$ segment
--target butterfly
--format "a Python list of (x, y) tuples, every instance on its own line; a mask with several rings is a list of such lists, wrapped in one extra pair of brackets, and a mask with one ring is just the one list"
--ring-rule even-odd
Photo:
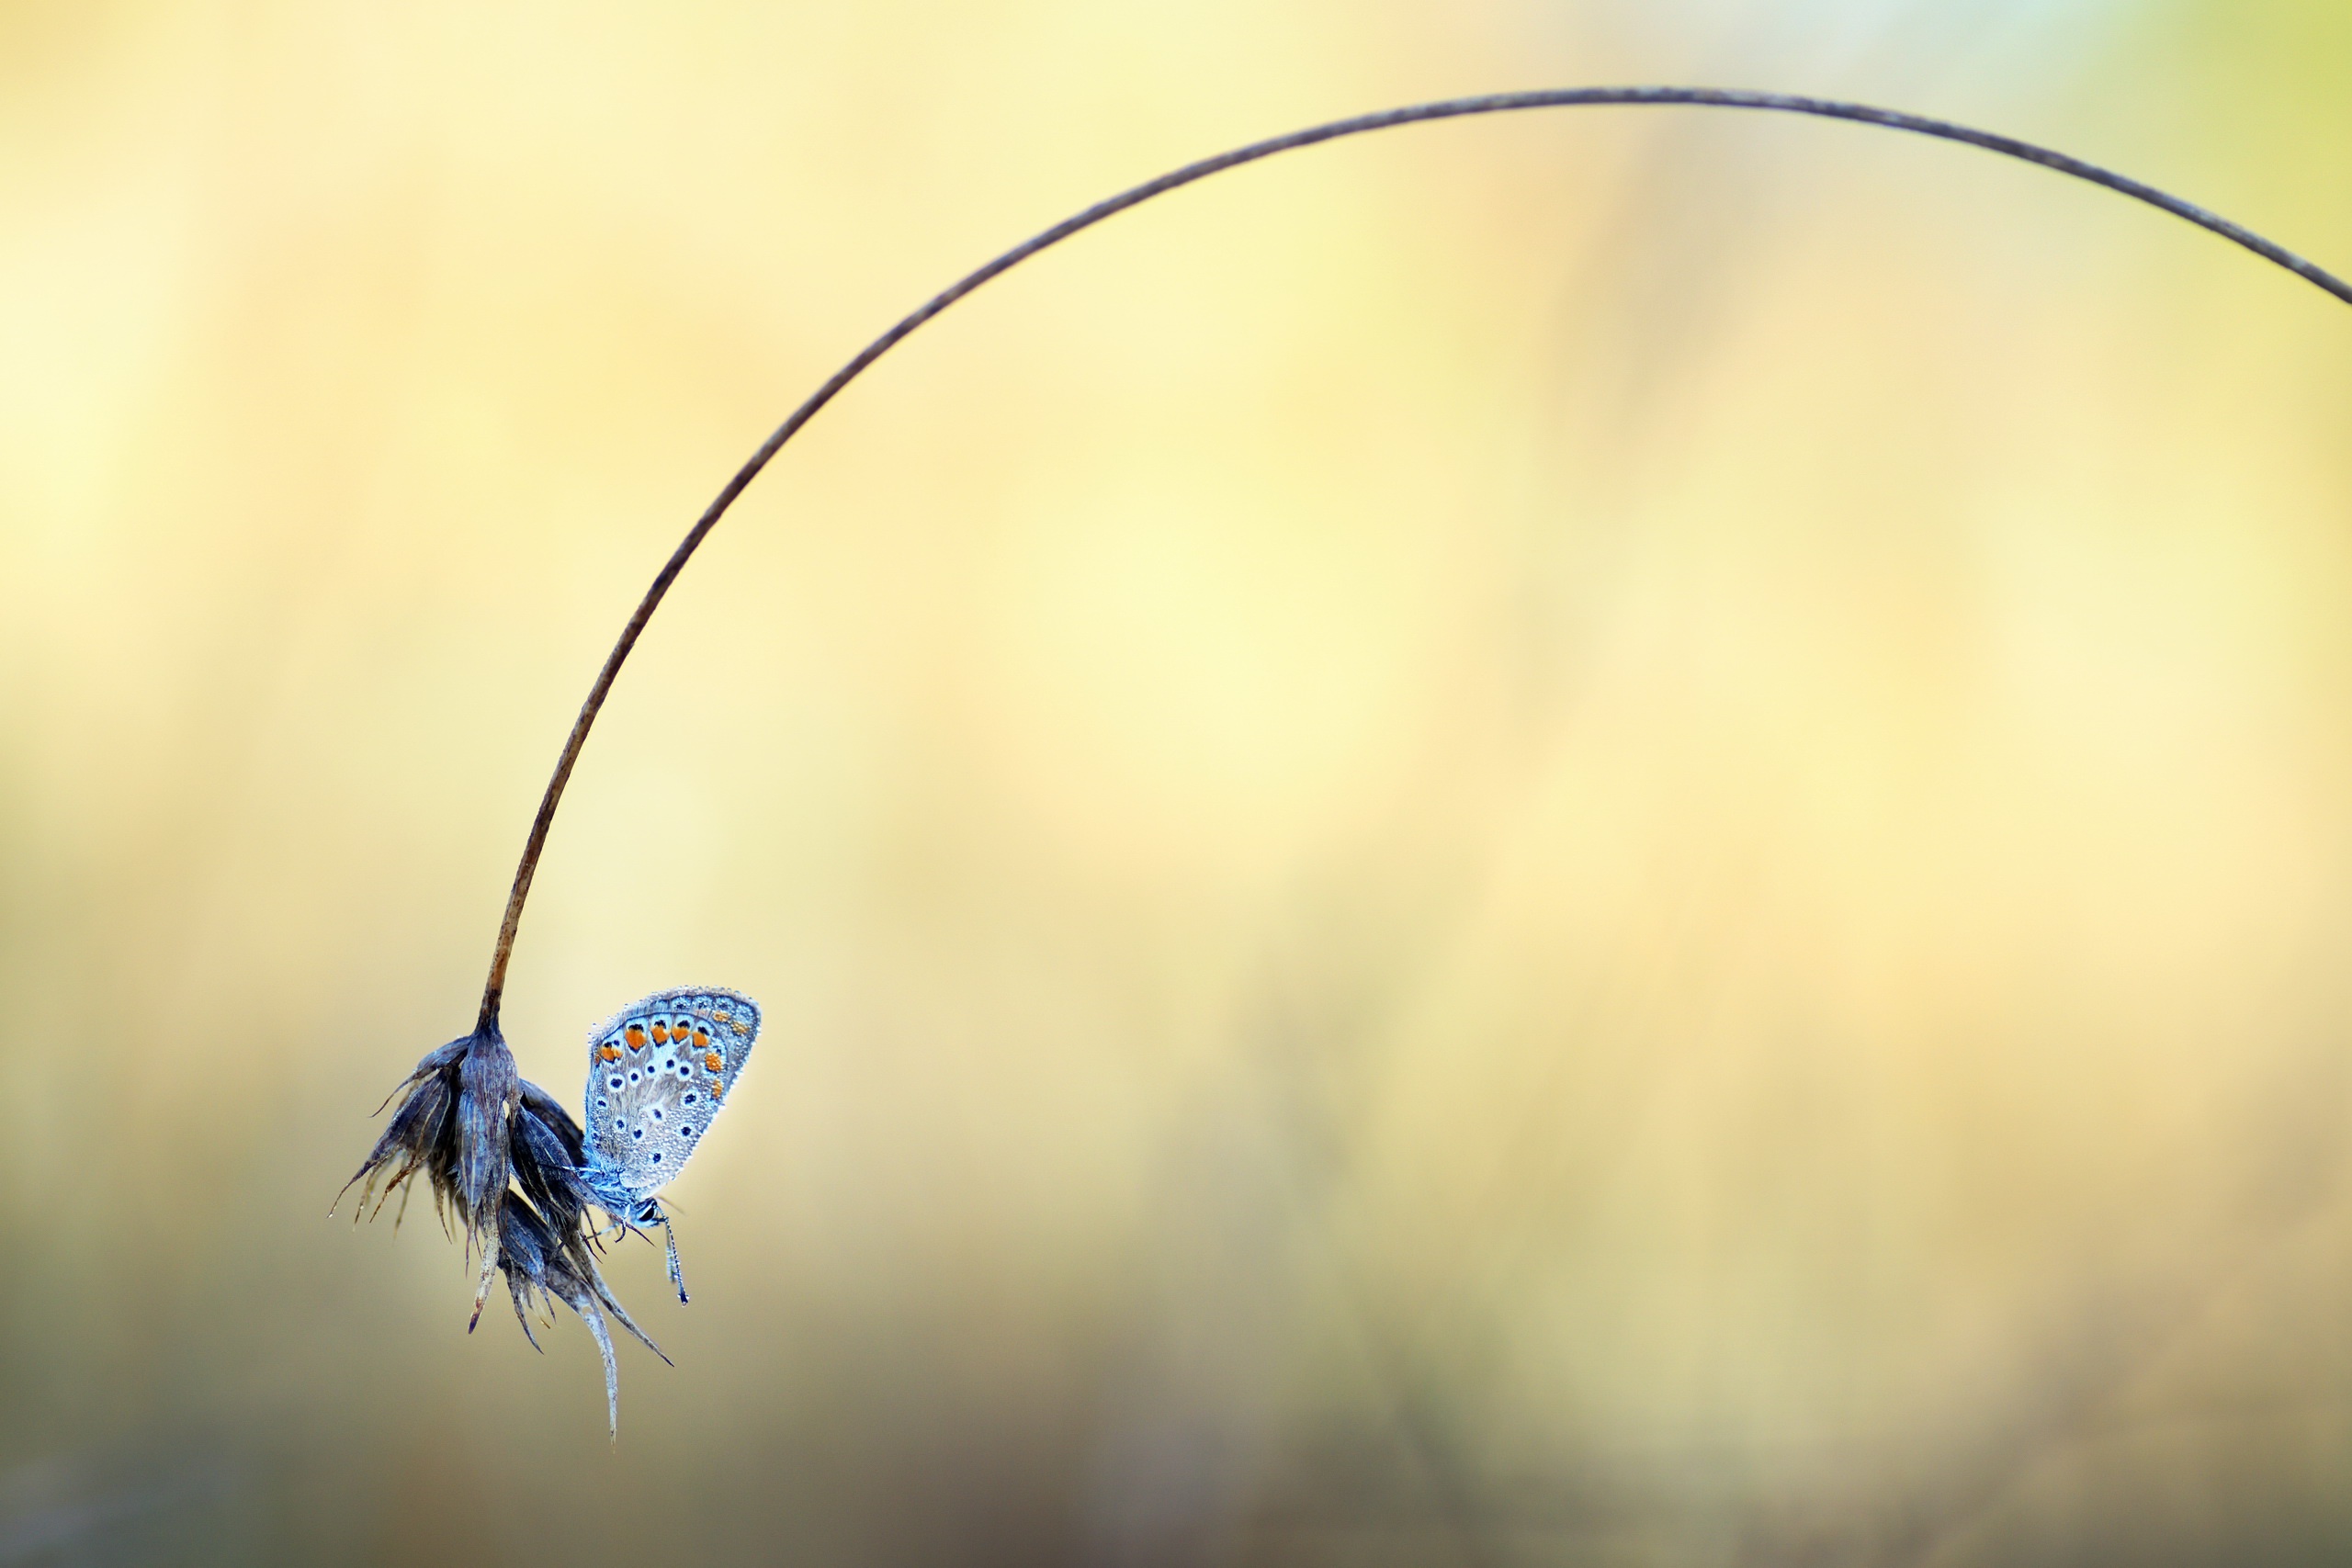
[(759, 1034), (762, 1015), (756, 1003), (738, 992), (714, 987), (688, 987), (657, 992), (619, 1011), (591, 1033), (584, 1112), (586, 1134), (580, 1176), (595, 1201), (625, 1229), (661, 1225), (664, 1231), (669, 1277), (683, 1303), (687, 1298), (672, 1224), (655, 1198), (682, 1170), (702, 1141), (737, 1079)]

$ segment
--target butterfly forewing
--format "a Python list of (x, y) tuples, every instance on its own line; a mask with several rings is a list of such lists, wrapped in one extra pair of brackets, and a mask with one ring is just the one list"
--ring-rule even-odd
[(740, 1074), (760, 1031), (761, 1016), (757, 1004), (739, 993), (717, 987), (686, 987), (655, 993), (625, 1009), (590, 1034), (586, 1110), (588, 1179), (592, 1189), (623, 1201), (648, 1199), (673, 1179), (700, 1144)]

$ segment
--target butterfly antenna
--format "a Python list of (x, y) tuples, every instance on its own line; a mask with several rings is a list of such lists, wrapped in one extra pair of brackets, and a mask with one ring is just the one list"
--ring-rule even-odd
[(682, 1305), (688, 1303), (689, 1298), (683, 1278), (683, 1272), (673, 1225), (666, 1216), (663, 1221), (669, 1278), (678, 1293), (678, 1298)]

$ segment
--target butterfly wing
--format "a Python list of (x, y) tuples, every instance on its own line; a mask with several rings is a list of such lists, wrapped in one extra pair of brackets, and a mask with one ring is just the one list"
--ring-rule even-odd
[(589, 1071), (585, 1101), (587, 1179), (593, 1190), (629, 1204), (650, 1198), (675, 1179), (702, 1140), (735, 1083), (758, 1036), (762, 1015), (756, 1003), (737, 992), (715, 987), (686, 987), (654, 993), (614, 1015), (589, 1036)]

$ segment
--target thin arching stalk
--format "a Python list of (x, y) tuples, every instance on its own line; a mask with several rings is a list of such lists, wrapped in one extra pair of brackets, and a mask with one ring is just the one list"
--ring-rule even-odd
[(1959, 124), (1855, 103), (1755, 91), (1665, 86), (1555, 89), (1490, 95), (1419, 104), (1341, 119), (1252, 143), (1187, 164), (1102, 200), (1010, 249), (955, 282), (879, 335), (826, 380), (766, 439), (699, 517), (655, 577), (607, 656), (564, 744), (529, 831), (499, 931), (482, 1000), (478, 1032), (495, 1033), (507, 967), (519, 921), (555, 812), (591, 728), (621, 667), (679, 572), (736, 499), (789, 440), (847, 385), (917, 329), (983, 285), (1048, 248), (1128, 209), (1218, 173), (1293, 150), (1396, 126), (1528, 109), (1611, 105), (1691, 106), (1779, 112), (1839, 119), (1959, 142), (2037, 164), (2111, 190), (2205, 228), (2352, 304), (2352, 284), (2238, 224), (2162, 190), (2053, 150)]

